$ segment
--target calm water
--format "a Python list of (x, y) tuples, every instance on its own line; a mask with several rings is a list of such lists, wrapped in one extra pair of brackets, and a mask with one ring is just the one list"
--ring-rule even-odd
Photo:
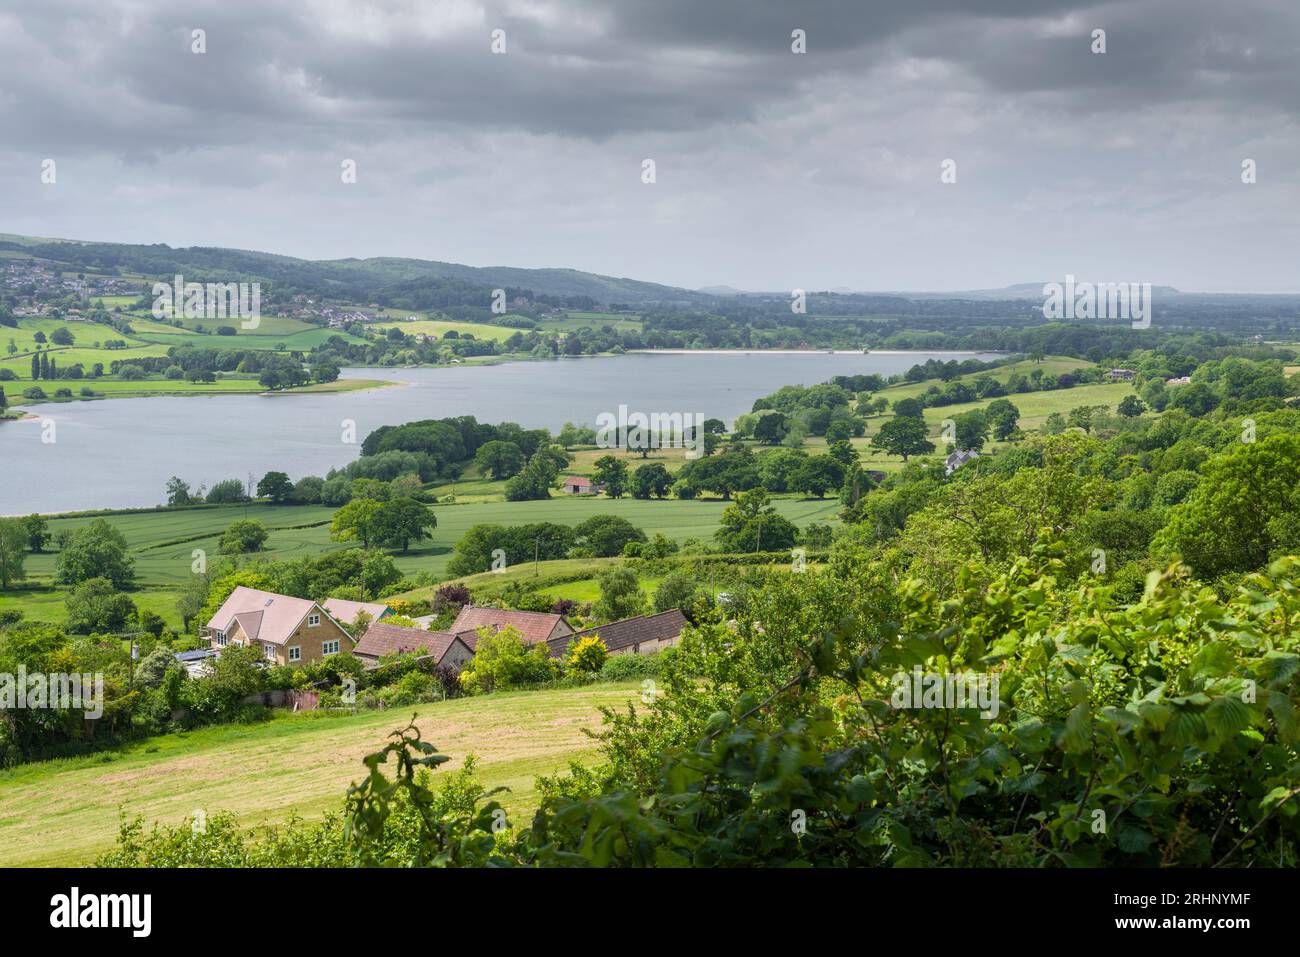
[[(193, 485), (280, 469), (295, 479), (345, 464), (359, 454), (359, 443), (374, 427), (413, 420), (471, 414), (483, 422), (515, 421), (526, 427), (558, 429), (567, 421), (595, 427), (597, 415), (626, 404), (630, 411), (700, 413), (728, 421), (749, 410), (754, 399), (786, 384), (816, 384), (838, 374), (899, 373), (931, 357), (952, 358), (957, 353), (909, 353), (904, 355), (699, 353), (624, 356), (417, 369), (348, 369), (343, 376), (399, 381), (404, 385), (355, 393), (307, 395), (176, 396), (38, 405), (32, 410), (55, 422), (55, 442), (42, 443), (43, 425), (35, 420), (0, 423), (0, 515), (160, 504), (167, 479), (176, 474)], [(357, 445), (343, 442), (344, 420), (354, 420)]]

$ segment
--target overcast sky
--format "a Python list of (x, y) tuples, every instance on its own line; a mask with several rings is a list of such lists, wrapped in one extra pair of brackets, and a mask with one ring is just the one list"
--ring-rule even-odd
[[(0, 232), (129, 242), (244, 247), (312, 258), (404, 256), (486, 265), (569, 267), (690, 287), (724, 284), (746, 289), (959, 290), (1065, 278), (1160, 283), (1196, 290), (1300, 291), (1300, 2), (1289, 0), (1142, 0), (1093, 4), (1055, 0), (802, 0), (505, 0), (211, 0), (44, 0), (20, 10), (0, 8)], [(793, 30), (806, 31), (806, 54), (791, 52)], [(1256, 161), (1257, 183), (1242, 183), (1243, 160)], [(940, 182), (944, 160), (956, 161), (956, 183)], [(44, 159), (55, 160), (56, 183), (40, 181)], [(356, 161), (356, 183), (342, 183), (342, 163)], [(492, 53), (492, 31), (504, 30), (506, 53)], [(643, 160), (655, 161), (656, 183), (642, 183)], [(192, 53), (195, 29), (206, 31), (206, 53)], [(1105, 29), (1105, 54), (1092, 53), (1095, 29)]]

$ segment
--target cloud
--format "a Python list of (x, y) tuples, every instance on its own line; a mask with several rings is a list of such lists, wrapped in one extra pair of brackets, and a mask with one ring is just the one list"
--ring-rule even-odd
[[(1296, 240), (1300, 11), (1291, 0), (1143, 0), (1097, 4), (1068, 0), (913, 0), (907, 4), (666, 0), (513, 0), (246, 2), (203, 0), (180, 8), (160, 0), (52, 0), (0, 18), (0, 176), (7, 230), (81, 237), (234, 245), (311, 256), (414, 255), (490, 264), (571, 266), (687, 285), (726, 283), (747, 287), (959, 288), (1110, 270), (1185, 286), (1294, 286), (1283, 250)], [(59, 160), (59, 186), (42, 186), (35, 171), (45, 156)], [(1237, 174), (1246, 155), (1260, 161), (1260, 184), (1244, 189)], [(337, 173), (345, 157), (359, 162), (359, 183), (345, 189)], [(655, 158), (660, 180), (651, 188), (638, 180), (641, 159)], [(949, 157), (959, 164), (955, 187), (938, 183), (939, 163)], [(790, 52), (795, 28), (807, 31), (807, 54)], [(1090, 34), (1104, 28), (1108, 52), (1092, 54)], [(206, 31), (207, 53), (190, 52), (193, 29)], [(507, 53), (491, 53), (491, 32), (505, 30)]]

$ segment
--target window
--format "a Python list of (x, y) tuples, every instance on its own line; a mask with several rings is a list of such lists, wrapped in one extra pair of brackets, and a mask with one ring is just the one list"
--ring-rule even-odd
[(215, 630), (214, 635), (217, 646), (225, 646), (229, 643), (226, 634), (223, 630)]
[(322, 642), (322, 656), (330, 656), (339, 652), (340, 642), (336, 639), (329, 641)]
[(320, 623), (320, 615), (317, 613), (313, 613), (308, 616), (308, 627), (317, 627)]
[(264, 643), (264, 656), (269, 660), (273, 662), (277, 660), (277, 651), (275, 646), (270, 643)]
[(288, 661), (293, 662), (301, 660), (301, 649), (297, 646), (292, 646), (288, 648)]

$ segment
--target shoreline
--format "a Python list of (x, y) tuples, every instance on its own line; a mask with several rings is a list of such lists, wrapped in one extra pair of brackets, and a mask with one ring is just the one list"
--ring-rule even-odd
[(1013, 353), (990, 350), (934, 350), (930, 349), (908, 350), (843, 350), (821, 349), (637, 349), (625, 351), (625, 355), (729, 355), (742, 356), (765, 355), (802, 355), (815, 356), (836, 355), (871, 356), (942, 355), (949, 356), (1009, 355)]

